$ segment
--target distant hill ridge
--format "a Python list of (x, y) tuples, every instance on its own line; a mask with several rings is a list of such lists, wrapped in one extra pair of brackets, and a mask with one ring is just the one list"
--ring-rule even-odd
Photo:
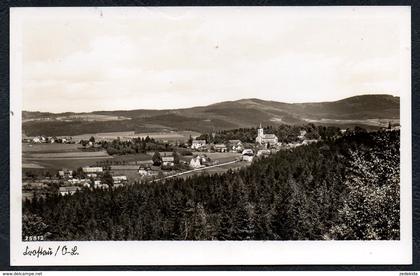
[(178, 109), (150, 110), (141, 109), (135, 110), (101, 111), (78, 113), (69, 112), (61, 113), (35, 112), (23, 111), (23, 131), (27, 136), (44, 135), (55, 135), (55, 136), (118, 131), (131, 131), (140, 132), (178, 130), (192, 130), (200, 132), (245, 127), (254, 127), (260, 123), (267, 125), (286, 124), (304, 124), (310, 122), (317, 124), (331, 124), (344, 126), (357, 124), (378, 127), (390, 121), (399, 121), (400, 105), (400, 97), (384, 94), (380, 95), (362, 95), (331, 102), (291, 103), (269, 101), (253, 98), (222, 102), (204, 106)]

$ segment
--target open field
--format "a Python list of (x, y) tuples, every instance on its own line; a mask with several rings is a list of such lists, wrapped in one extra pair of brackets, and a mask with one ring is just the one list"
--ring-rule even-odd
[(222, 164), (214, 166), (209, 167), (205, 167), (197, 170), (193, 170), (186, 173), (184, 173), (176, 177), (185, 179), (194, 175), (201, 175), (205, 174), (210, 175), (218, 173), (219, 174), (227, 172), (229, 169), (234, 170), (239, 169), (242, 167), (246, 167), (250, 165), (252, 163), (248, 162), (240, 161), (234, 162), (236, 161), (231, 161), (229, 162), (225, 162), (228, 164)]
[(212, 161), (218, 161), (219, 163), (223, 163), (231, 161), (238, 159), (241, 155), (240, 153), (232, 152), (219, 153), (219, 152), (210, 153), (204, 152), (193, 152), (193, 155), (199, 155), (204, 154), (208, 156)]
[(80, 150), (80, 145), (74, 144), (29, 144), (23, 143), (22, 146), (23, 152), (22, 156), (23, 160), (22, 168), (26, 170), (34, 170), (38, 169), (51, 170), (56, 170), (64, 168), (75, 169), (85, 166), (102, 165), (115, 165), (132, 163), (136, 161), (151, 160), (151, 156), (144, 154), (117, 155), (113, 156), (108, 155), (106, 151), (99, 151), (89, 152)]
[(104, 140), (109, 141), (119, 138), (125, 140), (136, 138), (145, 138), (148, 136), (156, 140), (168, 141), (185, 141), (189, 139), (190, 135), (194, 138), (200, 135), (200, 132), (190, 131), (173, 131), (167, 130), (169, 131), (151, 132), (139, 132), (131, 131), (117, 132), (95, 133), (90, 133), (79, 135), (73, 136), (73, 140), (78, 141), (83, 140), (87, 140), (93, 136), (97, 140)]
[(37, 153), (35, 152), (44, 153), (53, 153), (72, 152), (79, 152), (80, 150), (81, 145), (77, 144), (62, 144), (58, 143), (48, 144), (33, 144), (23, 143), (22, 145), (22, 149), (23, 153)]
[(77, 158), (86, 159), (94, 159), (99, 157), (110, 158), (112, 157), (108, 155), (106, 151), (96, 151), (94, 152), (63, 152), (41, 153), (35, 153), (25, 154), (24, 152), (24, 157), (28, 159), (28, 160), (39, 159), (73, 159)]
[(112, 158), (105, 151), (89, 152), (82, 151), (77, 144), (30, 144), (22, 143), (22, 168), (28, 170), (40, 169), (53, 170), (57, 170), (63, 168), (76, 169), (79, 167), (93, 165), (101, 161)]
[(23, 157), (23, 169), (29, 170), (30, 169), (45, 169), (53, 171), (56, 171), (63, 168), (72, 169), (74, 170), (80, 167), (87, 166), (93, 166), (98, 164), (98, 162), (102, 162), (113, 157), (109, 157), (107, 158), (78, 158), (56, 159), (44, 159), (28, 160)]

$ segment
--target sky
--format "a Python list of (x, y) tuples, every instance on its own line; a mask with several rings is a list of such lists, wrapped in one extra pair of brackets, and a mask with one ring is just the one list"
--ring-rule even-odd
[(360, 94), (386, 94), (399, 95), (401, 85), (402, 27), (400, 9), (384, 8), (375, 10), (371, 8), (216, 8), (97, 8), (37, 9), (25, 14), (22, 26), (22, 68), (23, 110), (57, 112), (86, 112), (98, 110), (167, 109), (207, 105), (222, 101), (252, 98), (285, 102), (308, 102), (333, 101)]

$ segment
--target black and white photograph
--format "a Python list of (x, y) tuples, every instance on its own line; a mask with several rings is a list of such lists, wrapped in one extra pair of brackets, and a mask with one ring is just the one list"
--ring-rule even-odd
[[(306, 244), (321, 257), (326, 252), (339, 258), (347, 256), (374, 258), (386, 251), (410, 245), (411, 206), (410, 33), (410, 8), (400, 7), (216, 7), (132, 8), (55, 8), (11, 9), (11, 89), (15, 91), (11, 104), (16, 110), (13, 123), (15, 130), (12, 176), (13, 234), (20, 247), (16, 254), (24, 258), (22, 262), (50, 260), (49, 251), (56, 254), (54, 244), (68, 244), (68, 256), (90, 264), (82, 246), (72, 246), (74, 241), (86, 247), (113, 242), (112, 251), (125, 251), (125, 246), (133, 245), (145, 255), (141, 244), (171, 251), (171, 244), (196, 248), (190, 254), (208, 254), (204, 246), (211, 246), (215, 256), (219, 245), (235, 252), (236, 244), (242, 248), (238, 258), (227, 263), (252, 263), (252, 249), (269, 246), (272, 253), (284, 246), (292, 248), (290, 256), (298, 256)], [(411, 254), (390, 253), (378, 263), (395, 258), (397, 263), (410, 263)], [(347, 246), (377, 246), (377, 249), (352, 252)], [(338, 251), (323, 248), (323, 244), (334, 246)], [(273, 264), (277, 254), (266, 259)], [(206, 263), (203, 256), (197, 263)]]

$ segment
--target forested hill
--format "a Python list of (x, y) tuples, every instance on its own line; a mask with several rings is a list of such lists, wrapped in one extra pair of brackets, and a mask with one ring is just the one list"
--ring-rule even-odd
[(309, 122), (318, 124), (339, 126), (345, 128), (357, 125), (373, 127), (386, 126), (390, 120), (399, 120), (400, 98), (389, 95), (363, 95), (332, 102), (308, 103), (286, 103), (256, 99), (243, 99), (235, 101), (223, 102), (206, 106), (169, 110), (140, 110), (118, 111), (100, 111), (88, 113), (63, 113), (57, 114), (41, 112), (23, 112), (23, 131), (27, 136), (46, 135), (50, 136), (73, 135), (92, 133), (130, 131), (140, 132), (178, 130), (191, 130), (201, 132), (215, 131), (229, 129), (254, 127), (261, 123), (265, 125), (294, 124), (305, 124)]
[(186, 179), (171, 179), (163, 183), (138, 184), (112, 190), (84, 190), (72, 196), (55, 196), (23, 204), (23, 236), (44, 236), (48, 240), (306, 240), (343, 239), (358, 240), (399, 239), (399, 198), (400, 176), (399, 131), (357, 133), (337, 139), (299, 147), (292, 150), (281, 151), (267, 158), (256, 161), (249, 167), (236, 172), (207, 176), (197, 176)]

